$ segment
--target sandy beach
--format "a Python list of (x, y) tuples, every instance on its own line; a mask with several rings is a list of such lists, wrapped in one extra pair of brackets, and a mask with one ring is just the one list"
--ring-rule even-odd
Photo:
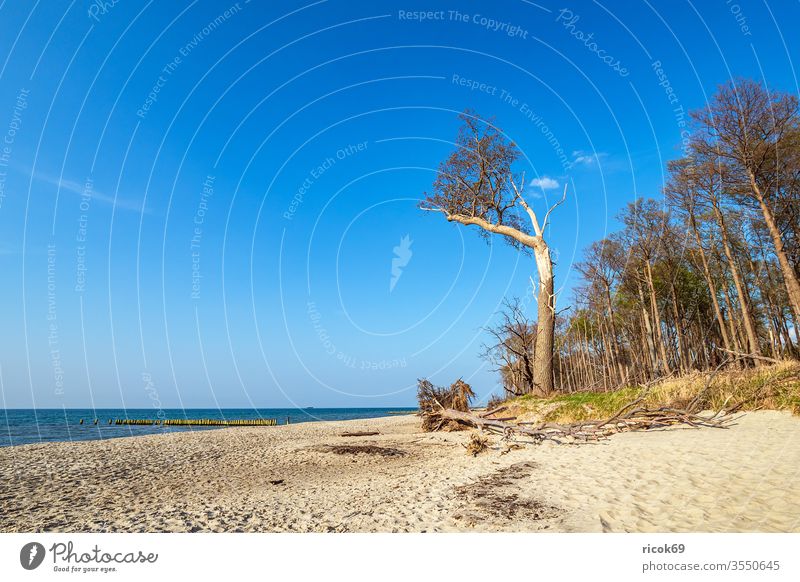
[[(619, 434), (601, 443), (576, 446), (547, 444), (510, 450), (495, 438), (489, 451), (472, 458), (463, 447), (471, 432), (421, 433), (417, 416), (266, 427), (242, 428), (94, 441), (0, 448), (0, 531), (253, 532), (428, 532), (469, 531), (626, 532), (800, 532), (800, 418), (778, 412), (746, 413), (729, 430), (677, 428), (655, 432)], [(380, 432), (371, 436), (340, 436), (355, 431)]]

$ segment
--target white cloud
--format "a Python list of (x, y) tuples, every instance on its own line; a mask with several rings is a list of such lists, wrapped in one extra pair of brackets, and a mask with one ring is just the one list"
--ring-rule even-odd
[(545, 176), (531, 180), (530, 185), (532, 187), (539, 188), (543, 190), (550, 190), (559, 188), (559, 184), (557, 180), (546, 176)]
[(578, 165), (591, 166), (598, 162), (603, 158), (607, 156), (607, 154), (602, 152), (586, 152), (582, 150), (577, 150), (572, 152), (573, 158), (572, 165), (573, 167)]

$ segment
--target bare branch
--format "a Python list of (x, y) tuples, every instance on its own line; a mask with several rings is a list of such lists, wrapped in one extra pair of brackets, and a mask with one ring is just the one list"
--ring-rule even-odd
[(562, 199), (561, 199), (548, 209), (547, 213), (545, 215), (542, 226), (542, 232), (546, 230), (548, 222), (549, 217), (552, 211), (559, 206), (565, 202), (567, 193), (567, 188), (568, 184), (566, 182), (565, 184)]
[(446, 216), (448, 221), (454, 221), (466, 225), (476, 225), (487, 231), (509, 237), (526, 246), (534, 248), (540, 244), (538, 237), (528, 235), (517, 229), (503, 224), (495, 224), (476, 216), (474, 217), (456, 214), (447, 214)]
[(509, 182), (515, 194), (514, 202), (518, 201), (529, 216), (536, 236), (542, 237), (542, 230), (539, 224), (538, 219), (535, 213), (526, 202), (522, 194), (524, 191), (524, 174), (523, 174), (520, 187), (518, 188), (512, 176), (509, 177)]

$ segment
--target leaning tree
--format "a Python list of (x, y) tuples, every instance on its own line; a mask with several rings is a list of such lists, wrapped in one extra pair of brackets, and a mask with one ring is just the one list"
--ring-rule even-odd
[[(553, 353), (555, 318), (555, 299), (552, 261), (549, 247), (544, 237), (550, 214), (564, 199), (550, 207), (541, 222), (524, 197), (525, 179), (523, 174), (516, 174), (511, 166), (521, 155), (516, 145), (488, 120), (466, 110), (460, 117), (463, 123), (456, 139), (456, 149), (440, 165), (431, 192), (426, 194), (420, 206), (424, 210), (442, 212), (448, 221), (479, 227), (482, 235), (488, 238), (492, 234), (501, 235), (515, 248), (532, 250), (538, 271), (539, 285), (537, 302), (538, 318), (535, 344), (533, 392), (544, 397), (553, 391)], [(528, 217), (530, 228), (521, 218), (525, 213)]]

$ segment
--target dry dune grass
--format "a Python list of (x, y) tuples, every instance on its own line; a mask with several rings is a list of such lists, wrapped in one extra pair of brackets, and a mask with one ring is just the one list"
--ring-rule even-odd
[[(701, 398), (701, 405), (707, 410), (717, 410), (739, 406), (744, 410), (770, 409), (775, 410), (788, 410), (795, 414), (800, 414), (800, 363), (793, 361), (786, 361), (779, 364), (743, 370), (736, 370), (716, 375)], [(697, 374), (679, 379), (666, 381), (653, 387), (647, 400), (652, 404), (680, 405), (687, 403), (703, 390), (709, 379), (709, 374)]]
[(584, 420), (608, 418), (628, 403), (644, 395), (643, 404), (652, 409), (662, 407), (683, 409), (695, 398), (699, 399), (700, 408), (708, 410), (732, 409), (745, 410), (787, 410), (800, 415), (800, 362), (787, 361), (778, 364), (740, 370), (721, 371), (713, 375), (709, 373), (697, 373), (664, 381), (646, 388), (632, 387), (606, 392), (580, 392), (543, 399), (530, 396), (519, 397), (504, 403), (510, 408), (502, 414), (517, 416), (518, 420), (568, 423)]

